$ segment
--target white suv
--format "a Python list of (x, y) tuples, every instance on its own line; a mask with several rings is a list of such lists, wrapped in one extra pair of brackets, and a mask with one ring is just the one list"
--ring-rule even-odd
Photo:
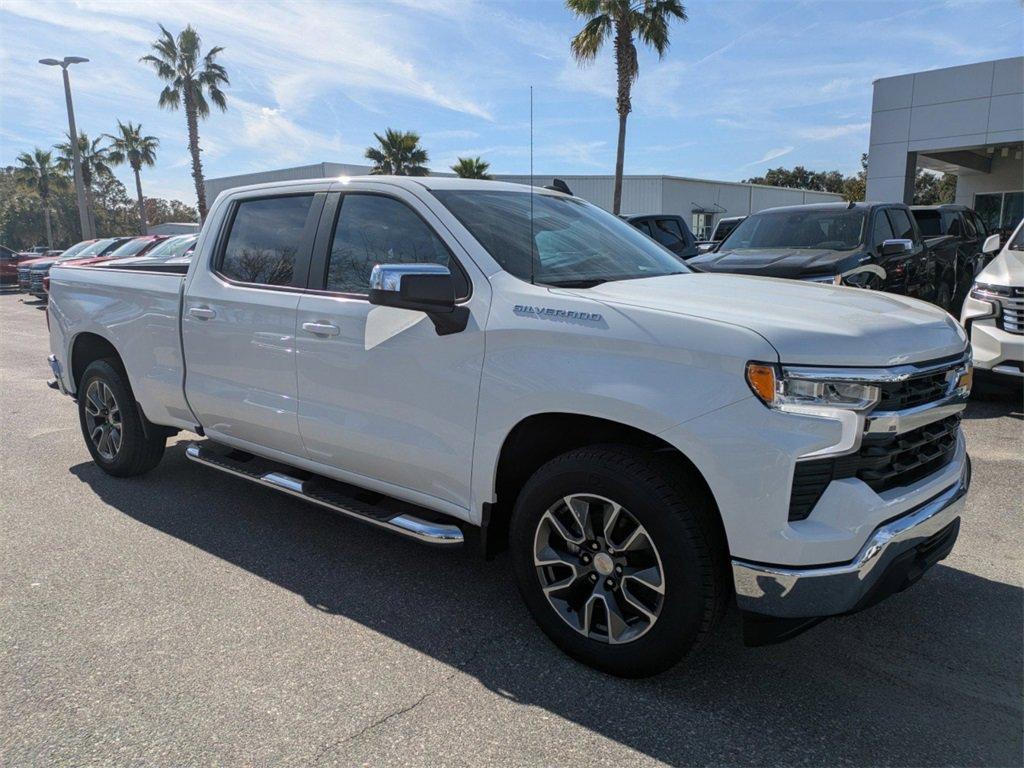
[(962, 310), (961, 321), (967, 330), (972, 346), (974, 363), (977, 369), (1024, 379), (1024, 220), (1018, 226), (1003, 249), (977, 276)]

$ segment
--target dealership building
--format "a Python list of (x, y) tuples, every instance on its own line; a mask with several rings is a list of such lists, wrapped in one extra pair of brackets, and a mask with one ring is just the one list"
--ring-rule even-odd
[(913, 202), (915, 170), (921, 168), (957, 175), (956, 202), (975, 208), (992, 230), (1011, 228), (1024, 214), (1024, 56), (878, 79), (874, 84), (867, 177), (868, 200)]
[[(734, 182), (714, 181), (666, 175), (626, 175), (623, 179), (622, 203), (621, 208), (623, 214), (675, 214), (683, 216), (698, 239), (708, 237), (720, 218), (745, 215), (770, 207), (819, 202), (835, 202), (844, 199), (839, 194)], [(369, 166), (325, 162), (304, 166), (206, 180), (207, 199), (212, 201), (220, 192), (233, 187), (276, 181), (369, 174)], [(573, 194), (610, 211), (612, 207), (614, 180), (613, 175), (578, 175), (564, 174), (557, 177), (566, 183)], [(493, 180), (524, 184), (530, 184), (530, 175), (510, 175), (494, 174)], [(551, 185), (555, 176), (538, 174), (533, 177), (533, 183), (538, 186)]]

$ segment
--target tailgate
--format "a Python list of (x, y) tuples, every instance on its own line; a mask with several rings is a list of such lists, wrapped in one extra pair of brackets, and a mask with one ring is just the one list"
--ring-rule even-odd
[(74, 350), (78, 344), (106, 343), (113, 347), (126, 369), (135, 397), (147, 417), (154, 423), (183, 427), (195, 424), (183, 395), (184, 366), (181, 349), (179, 319), (184, 275), (164, 272), (77, 266), (55, 266), (51, 271), (49, 314), (51, 352), (61, 364), (65, 387), (71, 392), (75, 392), (75, 372)]

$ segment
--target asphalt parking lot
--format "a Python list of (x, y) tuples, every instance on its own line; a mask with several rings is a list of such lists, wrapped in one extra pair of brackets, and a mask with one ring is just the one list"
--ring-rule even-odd
[(711, 645), (689, 663), (650, 681), (622, 681), (594, 672), (562, 656), (534, 626), (516, 594), (506, 558), (486, 564), (471, 550), (454, 553), (425, 548), (187, 462), (181, 445), (170, 445), (162, 465), (145, 477), (120, 481), (102, 474), (88, 459), (72, 402), (43, 386), (48, 376), (45, 315), (34, 303), (11, 294), (0, 296), (0, 389), (3, 399), (0, 469), (0, 765), (591, 765), (1022, 765), (1022, 618), (1024, 441), (1020, 396), (971, 403), (964, 422), (975, 471), (960, 540), (952, 555), (912, 589), (860, 615), (828, 621), (787, 644), (754, 650), (742, 647), (738, 617), (731, 613)]

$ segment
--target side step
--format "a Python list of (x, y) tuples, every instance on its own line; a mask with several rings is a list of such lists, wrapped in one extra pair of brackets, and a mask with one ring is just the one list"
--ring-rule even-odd
[(464, 542), (463, 531), (457, 526), (439, 519), (425, 519), (436, 515), (431, 511), (375, 493), (238, 451), (219, 446), (214, 447), (192, 444), (186, 450), (186, 457), (195, 462), (291, 495), (347, 516), (391, 531), (427, 544), (447, 546), (460, 545)]

